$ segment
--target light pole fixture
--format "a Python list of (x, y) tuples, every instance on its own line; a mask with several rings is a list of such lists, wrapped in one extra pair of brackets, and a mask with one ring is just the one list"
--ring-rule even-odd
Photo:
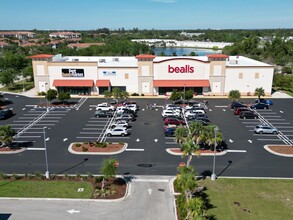
[(48, 164), (47, 148), (46, 143), (47, 139), (46, 138), (46, 128), (48, 127), (43, 127), (43, 134), (44, 140), (45, 154), (46, 167), (46, 171), (45, 173), (46, 179), (49, 179), (50, 178)]
[(215, 170), (216, 156), (216, 151), (217, 141), (216, 143), (217, 132), (219, 131), (218, 127), (215, 127), (214, 130), (215, 135), (214, 146), (214, 150), (213, 165), (213, 169), (211, 177), (212, 178), (210, 179), (214, 181), (216, 178)]

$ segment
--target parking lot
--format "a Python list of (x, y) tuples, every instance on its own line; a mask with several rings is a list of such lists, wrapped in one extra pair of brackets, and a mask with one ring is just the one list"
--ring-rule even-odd
[[(102, 134), (105, 127), (111, 118), (97, 118), (93, 116), (97, 104), (106, 101), (102, 99), (90, 98), (85, 100), (76, 108), (63, 108), (51, 109), (48, 113), (46, 108), (35, 108), (40, 99), (17, 97), (13, 95), (5, 95), (14, 102), (8, 106), (13, 109), (15, 115), (11, 118), (1, 121), (1, 125), (9, 123), (16, 131), (20, 131), (34, 121), (33, 125), (23, 131), (15, 141), (20, 142), (32, 142), (28, 150), (20, 154), (0, 155), (2, 172), (19, 173), (45, 171), (44, 156), (44, 134), (47, 145), (50, 171), (54, 173), (98, 173), (102, 160), (108, 156), (87, 156), (73, 155), (68, 152), (68, 147), (71, 142), (83, 142), (97, 140)], [(242, 119), (234, 115), (228, 104), (228, 99), (210, 99), (206, 111), (211, 122), (219, 127), (223, 134), (228, 147), (228, 153), (223, 156), (217, 156), (216, 168), (217, 173), (223, 176), (260, 176), (283, 177), (293, 177), (293, 172), (290, 168), (292, 159), (272, 155), (262, 147), (267, 144), (277, 144), (292, 143), (293, 127), (293, 117), (290, 113), (291, 99), (274, 99), (274, 105), (265, 110), (256, 110), (261, 119)], [(177, 173), (178, 164), (187, 159), (168, 154), (165, 149), (178, 146), (172, 137), (165, 137), (163, 130), (163, 125), (161, 113), (162, 106), (169, 102), (163, 99), (149, 99), (134, 99), (140, 107), (136, 121), (131, 122), (130, 135), (125, 137), (106, 137), (106, 141), (115, 142), (128, 142), (128, 150), (116, 156), (120, 163), (118, 171), (121, 174), (173, 175)], [(212, 157), (195, 157), (192, 162), (199, 174), (210, 172), (212, 165)], [(256, 124), (268, 123), (279, 129), (280, 133), (276, 135), (264, 134), (254, 134), (253, 130)], [(151, 110), (147, 106), (155, 103), (158, 108)], [(250, 103), (255, 100), (244, 99), (244, 103)], [(76, 98), (76, 102), (81, 100)]]

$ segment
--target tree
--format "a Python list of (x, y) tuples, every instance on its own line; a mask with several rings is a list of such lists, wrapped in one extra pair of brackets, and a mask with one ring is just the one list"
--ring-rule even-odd
[(112, 93), (111, 92), (107, 90), (108, 91), (104, 91), (103, 96), (104, 94), (104, 99), (105, 97), (108, 103), (108, 99), (112, 97)]
[(174, 101), (180, 99), (182, 95), (181, 92), (180, 92), (176, 89), (175, 88), (172, 92), (171, 97), (170, 95), (170, 100)]
[(186, 154), (188, 158), (187, 161), (186, 166), (189, 166), (191, 162), (193, 154), (192, 156), (192, 154), (196, 152), (199, 148), (199, 145), (195, 143), (191, 137), (187, 137), (186, 141), (181, 144), (181, 150), (183, 151), (183, 155), (181, 156), (186, 156)]
[(190, 219), (203, 220), (207, 218), (205, 218), (206, 212), (206, 208), (204, 200), (200, 197), (197, 196), (189, 200), (186, 204), (187, 214), (186, 219)]
[(0, 126), (0, 130), (1, 142), (3, 142), (5, 146), (6, 145), (10, 147), (12, 142), (13, 142), (13, 138), (16, 133), (14, 129), (10, 128), (12, 127), (8, 125), (2, 125), (4, 126)]
[(177, 127), (175, 131), (175, 138), (177, 143), (181, 144), (185, 141), (187, 136), (188, 136), (188, 132), (187, 128), (180, 126), (182, 127)]
[(257, 88), (255, 90), (255, 95), (258, 96), (258, 99), (259, 101), (261, 96), (265, 96), (265, 92), (263, 88), (261, 87)]
[(112, 95), (116, 100), (118, 103), (118, 100), (121, 95), (121, 89), (119, 88), (114, 88), (112, 91)]
[(231, 90), (229, 93), (228, 97), (230, 101), (238, 101), (240, 99), (241, 95), (239, 91), (240, 90)]
[(71, 97), (70, 93), (68, 92), (60, 92), (58, 95), (58, 99), (63, 102), (64, 105), (64, 101), (70, 99)]
[(9, 88), (13, 88), (14, 84), (14, 82), (17, 78), (17, 76), (15, 72), (15, 70), (10, 68), (10, 69), (5, 70), (1, 72), (0, 77), (0, 83), (4, 85)]
[(106, 160), (105, 161), (104, 159), (103, 164), (100, 171), (102, 173), (103, 177), (102, 183), (101, 190), (104, 190), (105, 183), (105, 179), (112, 177), (114, 177), (116, 174), (117, 169), (116, 164), (117, 160), (112, 158)]
[(193, 98), (194, 92), (194, 91), (190, 89), (186, 91), (185, 96), (185, 100), (189, 100)]
[(185, 165), (187, 166), (179, 167), (178, 169), (180, 173), (178, 174), (176, 180), (182, 192), (183, 190), (186, 201), (189, 201), (192, 197), (193, 192), (195, 189), (197, 185), (196, 182), (196, 177), (195, 172), (191, 166)]
[(129, 97), (130, 96), (128, 92), (126, 91), (122, 91), (120, 94), (120, 98), (123, 99), (127, 100)]
[(57, 91), (53, 89), (49, 89), (46, 94), (46, 99), (50, 102), (57, 97)]

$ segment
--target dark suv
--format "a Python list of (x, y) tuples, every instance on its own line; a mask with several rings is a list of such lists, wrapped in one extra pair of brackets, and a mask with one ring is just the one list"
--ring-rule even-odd
[(245, 111), (241, 112), (241, 113), (239, 117), (242, 119), (257, 119), (258, 117), (258, 115), (253, 112), (249, 111)]
[(96, 112), (95, 110), (94, 117), (113, 117), (113, 112), (111, 111), (107, 111), (97, 110)]
[(8, 109), (1, 109), (0, 112), (0, 119), (5, 119), (9, 118), (13, 116), (13, 114), (12, 110)]
[(231, 106), (230, 104), (231, 109), (242, 107), (248, 107), (246, 105), (240, 102), (231, 102)]

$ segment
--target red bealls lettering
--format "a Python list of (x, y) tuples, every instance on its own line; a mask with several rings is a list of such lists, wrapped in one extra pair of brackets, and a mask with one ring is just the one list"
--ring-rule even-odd
[(190, 66), (191, 65), (187, 65), (180, 67), (173, 67), (169, 65), (168, 66), (168, 73), (194, 73), (194, 67)]

